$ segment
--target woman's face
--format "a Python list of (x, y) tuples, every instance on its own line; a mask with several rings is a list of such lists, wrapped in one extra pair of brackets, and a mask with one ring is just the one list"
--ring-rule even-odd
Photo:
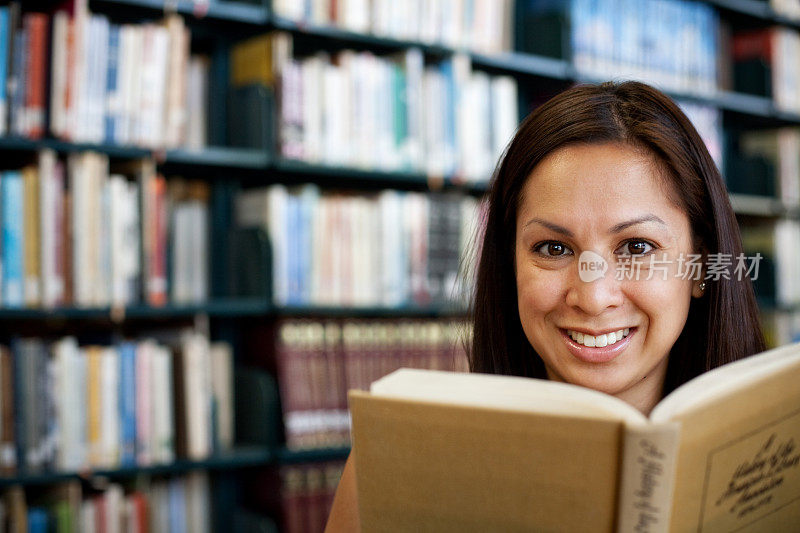
[[(660, 398), (669, 351), (685, 325), (693, 290), (690, 276), (679, 276), (679, 260), (688, 261), (693, 253), (690, 224), (687, 215), (668, 198), (668, 185), (651, 157), (624, 144), (608, 143), (589, 145), (573, 145), (560, 148), (539, 163), (524, 185), (516, 223), (515, 263), (519, 313), (525, 335), (544, 362), (550, 379), (571, 383), (612, 394), (646, 411)], [(602, 275), (603, 260), (608, 268)]]

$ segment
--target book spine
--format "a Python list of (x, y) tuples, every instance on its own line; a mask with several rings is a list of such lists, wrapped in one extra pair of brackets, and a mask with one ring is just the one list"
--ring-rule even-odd
[(646, 531), (652, 533), (669, 532), (679, 440), (680, 426), (676, 422), (662, 424), (632, 425), (625, 428), (618, 511), (618, 531)]
[(8, 62), (11, 30), (10, 23), (9, 8), (6, 6), (0, 8), (0, 135), (5, 135), (6, 131), (8, 111), (8, 96), (7, 91), (8, 69)]
[(8, 171), (3, 173), (0, 185), (2, 192), (2, 238), (3, 278), (2, 297), (4, 306), (22, 306), (24, 302), (24, 262), (23, 245), (24, 231), (23, 210), (24, 196), (23, 179), (21, 173), (17, 171)]
[(136, 400), (135, 396), (136, 382), (136, 347), (134, 343), (126, 342), (119, 347), (120, 375), (120, 400), (119, 405), (122, 437), (121, 442), (120, 465), (124, 467), (136, 465)]
[(47, 15), (36, 13), (30, 13), (27, 18), (30, 30), (28, 37), (29, 41), (28, 72), (27, 95), (27, 117), (26, 132), (28, 136), (34, 139), (40, 138), (44, 135), (45, 96), (47, 69), (47, 35), (49, 21)]

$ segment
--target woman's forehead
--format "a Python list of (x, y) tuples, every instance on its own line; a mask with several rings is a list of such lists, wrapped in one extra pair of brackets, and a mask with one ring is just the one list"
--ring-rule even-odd
[(571, 145), (563, 147), (553, 152), (540, 162), (529, 176), (521, 192), (518, 217), (541, 215), (569, 219), (587, 217), (608, 219), (612, 225), (614, 220), (639, 215), (644, 211), (675, 215), (682, 213), (669, 196), (669, 180), (665, 180), (663, 171), (654, 160), (641, 150), (617, 143), (602, 144)]

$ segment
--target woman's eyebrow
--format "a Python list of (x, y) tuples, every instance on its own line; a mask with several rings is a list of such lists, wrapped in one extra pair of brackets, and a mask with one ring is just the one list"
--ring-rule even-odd
[(557, 233), (559, 233), (571, 238), (574, 235), (571, 231), (564, 227), (542, 219), (537, 218), (533, 218), (526, 223), (524, 227), (526, 227), (532, 223), (536, 223), (541, 225)]
[(656, 222), (666, 227), (667, 225), (662, 219), (657, 216), (653, 214), (649, 214), (628, 221), (622, 222), (613, 226), (608, 232), (612, 234), (618, 233), (634, 225), (646, 222)]

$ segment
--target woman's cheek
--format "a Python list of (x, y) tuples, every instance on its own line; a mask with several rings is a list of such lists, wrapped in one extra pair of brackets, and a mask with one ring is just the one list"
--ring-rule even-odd
[(555, 308), (559, 304), (559, 299), (563, 299), (564, 273), (560, 271), (536, 269), (529, 269), (517, 275), (518, 291), (518, 296), (520, 303), (520, 314), (530, 315), (532, 313), (545, 313)]

